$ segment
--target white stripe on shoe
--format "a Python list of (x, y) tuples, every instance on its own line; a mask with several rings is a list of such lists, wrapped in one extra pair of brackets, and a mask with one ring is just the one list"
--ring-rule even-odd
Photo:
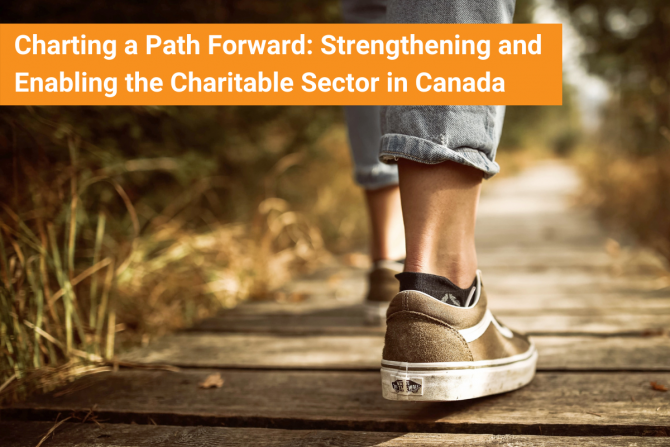
[(500, 325), (492, 314), (490, 310), (487, 309), (481, 321), (474, 326), (464, 329), (458, 331), (467, 343), (474, 341), (481, 337), (486, 331), (491, 323), (493, 323), (500, 333), (507, 338), (512, 338), (513, 334), (509, 329)]
[(512, 338), (513, 334), (511, 330), (506, 327), (501, 325), (495, 318), (496, 317), (492, 317), (492, 321), (493, 323), (501, 334), (507, 338)]
[[(488, 309), (487, 310), (481, 321), (474, 326), (464, 329), (458, 331), (468, 344), (469, 343), (476, 340), (482, 336), (492, 322), (499, 332), (506, 338), (513, 338), (513, 332), (499, 323)], [(481, 271), (477, 269), (476, 276), (476, 284), (472, 289), (469, 295), (466, 303), (464, 307), (454, 306), (445, 301), (440, 301), (445, 305), (453, 307), (463, 308), (467, 309), (475, 306), (479, 300), (481, 292)], [(432, 296), (417, 290), (413, 290), (413, 292), (419, 293), (432, 298)], [(470, 304), (474, 295), (475, 297), (474, 303)]]

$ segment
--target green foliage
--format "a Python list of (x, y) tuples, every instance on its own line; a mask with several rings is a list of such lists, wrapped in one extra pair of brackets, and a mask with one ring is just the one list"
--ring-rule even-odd
[(670, 148), (670, 63), (670, 3), (666, 0), (556, 0), (571, 13), (572, 22), (586, 41), (586, 51), (584, 59), (590, 71), (606, 80), (614, 93), (613, 97), (604, 114), (604, 139), (609, 146), (632, 155), (647, 155)]
[[(574, 97), (575, 92), (568, 84), (563, 85), (563, 106), (507, 106), (505, 122), (500, 145), (499, 153), (516, 152), (530, 149), (553, 153), (560, 156), (568, 155), (579, 142), (582, 137), (581, 123)], [(534, 0), (517, 0), (515, 10), (514, 23), (532, 23), (533, 15), (536, 4)]]
[(511, 106), (507, 107), (504, 127), (499, 151), (515, 151), (529, 149), (540, 149), (559, 156), (569, 156), (573, 150), (579, 143), (583, 137), (582, 127), (575, 99), (574, 89), (568, 84), (563, 84), (563, 106)]
[(670, 176), (668, 151), (670, 147), (670, 3), (666, 0), (557, 0), (571, 15), (572, 22), (586, 42), (584, 60), (589, 70), (606, 81), (612, 93), (611, 99), (603, 108), (601, 129), (583, 168), (586, 186), (584, 196), (608, 226), (621, 233), (632, 235), (670, 260)]

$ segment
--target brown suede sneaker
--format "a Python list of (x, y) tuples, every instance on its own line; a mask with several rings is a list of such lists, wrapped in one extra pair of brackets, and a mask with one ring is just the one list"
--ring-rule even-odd
[(404, 291), (397, 294), (390, 304), (387, 314), (387, 326), (381, 371), (383, 397), (390, 400), (423, 401), (449, 401), (469, 399), (510, 391), (528, 384), (534, 377), (537, 358), (537, 352), (533, 344), (524, 336), (512, 331), (498, 322), (488, 309), (486, 295), (482, 288), (481, 274), (478, 270), (475, 294), (469, 307), (453, 306), (418, 291)]
[(394, 276), (402, 271), (402, 264), (394, 262), (389, 262), (390, 266), (395, 268), (390, 268), (381, 266), (377, 266), (372, 269), (368, 276), (368, 292), (364, 304), (365, 320), (368, 324), (375, 325), (380, 325), (385, 321), (387, 309), (391, 300), (399, 293), (399, 282)]

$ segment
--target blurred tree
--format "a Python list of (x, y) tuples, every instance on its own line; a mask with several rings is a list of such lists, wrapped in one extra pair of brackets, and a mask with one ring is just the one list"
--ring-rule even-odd
[[(507, 106), (504, 128), (500, 144), (500, 152), (505, 152), (532, 149), (549, 150), (558, 155), (568, 155), (581, 138), (581, 122), (574, 99), (574, 90), (568, 85), (563, 85), (563, 106)], [(514, 23), (532, 23), (536, 4), (535, 0), (517, 0), (514, 19)]]
[(614, 94), (611, 102), (605, 111), (603, 133), (609, 145), (630, 153), (644, 155), (670, 147), (670, 2), (666, 0), (557, 0), (558, 4), (570, 12), (573, 24), (585, 39), (586, 47), (584, 59), (590, 71), (600, 76), (608, 82)]
[[(226, 220), (246, 220), (265, 192), (262, 179), (283, 156), (298, 151), (307, 152), (309, 161), (324, 158), (313, 146), (326, 130), (342, 121), (340, 107), (267, 107), (82, 107), (4, 108), (0, 113), (6, 126), (0, 130), (0, 137), (13, 144), (0, 144), (0, 186), (8, 186), (0, 195), (0, 199), (8, 200), (11, 183), (19, 185), (27, 174), (12, 170), (13, 165), (19, 166), (14, 155), (38, 162), (45, 175), (58, 175), (58, 171), (70, 162), (60, 128), (68, 128), (81, 137), (85, 152), (82, 156), (90, 169), (108, 168), (130, 159), (164, 157), (179, 158), (178, 169), (167, 173), (156, 172), (125, 176), (129, 194), (142, 199), (150, 209), (161, 209), (160, 205), (204, 177), (215, 176), (226, 179), (217, 190), (225, 206), (220, 207), (217, 217)], [(0, 13), (5, 23), (243, 23), (336, 22), (340, 20), (339, 0), (292, 0), (288, 2), (227, 0), (198, 2), (149, 0), (141, 2), (126, 0), (55, 0), (48, 2), (33, 0), (6, 0), (0, 3)], [(314, 200), (315, 192), (301, 195), (302, 203)], [(22, 204), (20, 194), (16, 191), (12, 203)]]
[(151, 0), (138, 1), (126, 0), (51, 0), (47, 2), (36, 0), (4, 0), (0, 5), (0, 15), (5, 23), (319, 23), (338, 22), (340, 17), (338, 0), (293, 0), (281, 2), (266, 0), (208, 0), (200, 2)]

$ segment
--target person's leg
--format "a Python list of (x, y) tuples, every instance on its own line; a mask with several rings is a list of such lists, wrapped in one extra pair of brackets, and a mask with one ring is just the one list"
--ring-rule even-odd
[(399, 284), (395, 275), (403, 270), (403, 265), (400, 261), (405, 257), (405, 240), (398, 182), (398, 166), (381, 163), (378, 156), (381, 133), (379, 118), (379, 107), (345, 107), (352, 157), (354, 164), (354, 178), (364, 191), (370, 225), (370, 253), (373, 264), (368, 276), (368, 286), (365, 298), (365, 319), (370, 324), (382, 324), (389, 301), (399, 292)]
[(423, 164), (404, 159), (399, 161), (400, 173), (400, 187), (407, 239), (407, 253), (404, 271), (428, 273), (445, 277), (461, 288), (466, 288), (472, 284), (477, 270), (477, 261), (474, 236), (476, 212), (483, 174), (480, 170), (449, 161), (434, 165)]
[[(407, 257), (405, 271), (428, 273), (447, 277), (462, 288), (472, 284), (476, 270), (476, 255), (474, 245), (475, 215), (481, 180), (495, 175), (499, 170), (495, 157), (504, 119), (504, 106), (388, 106), (381, 109), (382, 134), (380, 159), (386, 162), (394, 163), (400, 160), (400, 183), (407, 242)], [(387, 18), (390, 23), (511, 23), (514, 9), (514, 0), (454, 0), (436, 3), (432, 0), (389, 0)]]
[(387, 260), (398, 261), (405, 258), (405, 235), (400, 198), (400, 189), (398, 185), (392, 185), (378, 189), (365, 191), (365, 195), (370, 223), (370, 251), (372, 262)]
[[(395, 275), (402, 270), (405, 251), (404, 231), (398, 183), (398, 171), (397, 166), (382, 163), (379, 158), (379, 146), (381, 137), (380, 108), (375, 106), (345, 106), (345, 112), (354, 167), (354, 178), (364, 191), (370, 225), (370, 253), (373, 264), (368, 276), (368, 289), (365, 300), (365, 315), (368, 323), (377, 324), (383, 322), (388, 304), (399, 291), (399, 285)], [(343, 19), (348, 23), (384, 23), (386, 16), (386, 0), (342, 0)]]
[[(373, 261), (398, 260), (404, 258), (405, 252), (404, 232), (400, 202), (397, 166), (382, 163), (379, 159), (379, 146), (381, 138), (380, 108), (376, 106), (349, 106), (344, 108), (348, 129), (352, 159), (354, 163), (354, 177), (359, 186), (364, 190), (370, 224), (370, 253)], [(341, 0), (343, 20), (348, 23), (384, 23), (386, 16), (386, 0)]]
[(345, 113), (348, 129), (352, 159), (354, 163), (354, 178), (359, 186), (364, 190), (370, 224), (370, 253), (373, 261), (392, 260), (404, 259), (405, 249), (404, 232), (398, 183), (398, 166), (382, 163), (379, 159), (379, 142), (381, 138), (381, 131), (379, 106), (346, 106)]
[[(494, 106), (389, 106), (382, 109), (382, 139), (380, 159), (400, 164), (400, 188), (407, 243), (407, 257), (404, 272), (398, 275), (401, 291), (389, 304), (384, 348), (382, 358), (382, 394), (386, 399), (406, 401), (443, 401), (469, 399), (514, 390), (530, 382), (534, 375), (538, 353), (528, 339), (501, 325), (490, 312), (477, 264), (474, 240), (475, 218), (482, 178), (493, 176), (500, 169), (494, 160), (502, 126), (503, 108)], [(393, 23), (510, 23), (515, 0), (389, 0), (388, 20)]]

